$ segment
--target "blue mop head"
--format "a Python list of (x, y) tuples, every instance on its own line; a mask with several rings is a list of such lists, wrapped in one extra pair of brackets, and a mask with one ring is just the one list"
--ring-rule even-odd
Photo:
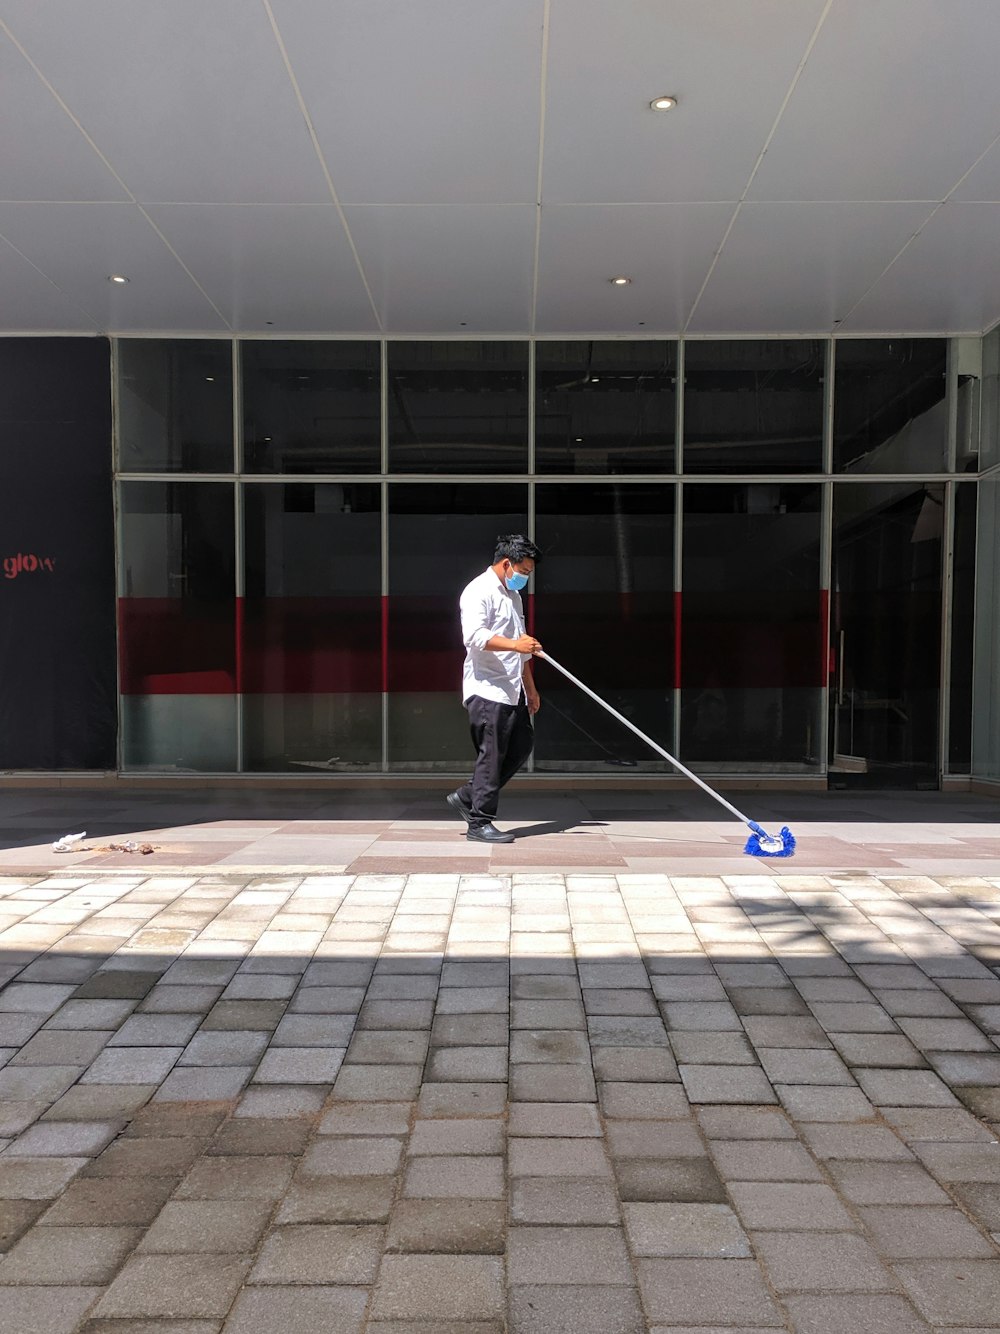
[(796, 839), (787, 826), (782, 827), (779, 835), (769, 835), (757, 822), (748, 822), (752, 831), (744, 848), (744, 853), (749, 856), (783, 858), (793, 856), (796, 845)]

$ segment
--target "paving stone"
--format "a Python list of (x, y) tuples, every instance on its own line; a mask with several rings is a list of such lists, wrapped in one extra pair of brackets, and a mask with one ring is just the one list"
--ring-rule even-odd
[(30, 1065), (76, 1065), (82, 1067), (89, 1065), (113, 1035), (113, 1031), (51, 1031), (43, 1030), (30, 1039), (11, 1059), (11, 1066)]
[[(952, 1087), (959, 1088), (965, 1085), (981, 1085), (995, 1086), (1000, 1084), (1000, 1054), (992, 1055), (974, 1053), (940, 1052), (927, 1052), (928, 1059), (942, 1079)], [(6, 1072), (0, 1072), (1, 1083)]]
[(415, 1123), (406, 1151), (412, 1156), (441, 1155), (501, 1155), (505, 1149), (505, 1140), (502, 1124), (498, 1121), (467, 1118), (461, 1119), (419, 1120)]
[[(435, 1017), (431, 1031), (431, 1044), (436, 1047), (485, 1045), (490, 1046), (502, 1046), (508, 1042), (508, 1023), (505, 1015), (473, 1015), (440, 1015)], [(526, 1025), (512, 1025), (510, 1027), (522, 1027)], [(582, 1019), (580, 1027), (584, 1026)]]
[[(106, 1048), (80, 1078), (81, 1083), (157, 1084), (165, 1078), (180, 1056), (183, 1048), (179, 1046), (133, 1046), (127, 1047)], [(5, 1072), (0, 1072), (1, 1081)]]
[(332, 1094), (337, 1099), (348, 1101), (384, 1101), (401, 1100), (410, 1101), (417, 1098), (421, 1087), (422, 1065), (355, 1065), (343, 1067), (337, 1077)]
[(197, 1255), (133, 1256), (94, 1308), (94, 1315), (109, 1318), (153, 1317), (169, 1318), (198, 1317), (225, 1317), (245, 1277), (250, 1261), (248, 1257), (220, 1254)]
[(680, 1064), (679, 1071), (689, 1100), (694, 1103), (729, 1104), (735, 1103), (752, 1104), (763, 1104), (776, 1102), (777, 1098), (764, 1072), (756, 1066), (688, 1065)]
[(525, 1139), (511, 1138), (508, 1143), (509, 1170), (512, 1177), (583, 1177), (611, 1179), (611, 1169), (602, 1144), (596, 1140), (569, 1138), (543, 1139)]
[(271, 1048), (263, 1055), (254, 1077), (257, 1084), (332, 1084), (336, 1078), (344, 1057), (344, 1049), (284, 1048)]
[(6, 1253), (35, 1222), (48, 1206), (46, 1201), (13, 1200), (1, 1200), (0, 1205), (0, 1253)]
[(44, 1115), (43, 1120), (97, 1120), (114, 1119), (134, 1115), (156, 1091), (156, 1084), (126, 1086), (112, 1084), (108, 1085), (74, 1085)]
[(661, 1321), (669, 1326), (681, 1323), (703, 1322), (752, 1324), (768, 1328), (782, 1325), (783, 1321), (769, 1295), (756, 1264), (753, 1260), (684, 1259), (643, 1259), (636, 1263), (645, 1311), (651, 1321)]
[(838, 1085), (851, 1086), (854, 1082), (850, 1072), (836, 1052), (826, 1050), (783, 1048), (758, 1048), (758, 1056), (766, 1074), (774, 1083), (812, 1085)]
[(148, 1047), (159, 1046), (182, 1046), (189, 1041), (198, 1029), (200, 1018), (199, 1014), (169, 1013), (148, 1014), (131, 1015), (112, 1036), (109, 1042), (110, 1046)]
[(724, 1187), (718, 1173), (707, 1158), (685, 1159), (622, 1159), (614, 1161), (614, 1171), (622, 1201), (659, 1202), (723, 1203), (726, 1199)]
[(87, 1311), (101, 1292), (101, 1287), (45, 1286), (25, 1286), (4, 1291), (0, 1328), (4, 1334), (74, 1334)]
[(670, 1039), (672, 1049), (677, 1060), (687, 1064), (757, 1065), (758, 1059), (745, 1034), (732, 1032), (696, 1033), (673, 1032)]
[(498, 1116), (504, 1112), (507, 1099), (507, 1088), (505, 1084), (473, 1083), (428, 1082), (421, 1085), (417, 1106), (418, 1117), (435, 1118), (439, 1117)]
[(221, 1251), (235, 1254), (254, 1250), (267, 1225), (272, 1206), (270, 1201), (178, 1201), (166, 1204), (138, 1246), (139, 1254), (171, 1254)]
[(874, 1103), (881, 1106), (959, 1107), (958, 1101), (944, 1083), (932, 1071), (867, 1068), (857, 1070), (857, 1081)]
[(373, 1314), (376, 1319), (431, 1319), (437, 1321), (490, 1318), (502, 1316), (504, 1304), (503, 1263), (501, 1259), (488, 1256), (385, 1255), (374, 1297)]
[(661, 1008), (668, 1031), (741, 1031), (742, 1026), (735, 1010), (728, 1002), (696, 1002), (665, 1002)]
[(828, 1165), (828, 1170), (841, 1194), (856, 1205), (884, 1204), (949, 1204), (949, 1198), (929, 1173), (917, 1163), (849, 1162), (832, 1161)]
[(995, 1249), (958, 1209), (932, 1206), (919, 1209), (894, 1206), (878, 1206), (861, 1209), (860, 1216), (880, 1253), (891, 1259), (989, 1258), (996, 1254)]
[(428, 1034), (407, 1030), (375, 1030), (356, 1032), (351, 1040), (346, 1059), (348, 1064), (416, 1064), (425, 1061), (428, 1048)]
[(13, 1158), (0, 1158), (0, 1200), (15, 1199), (42, 1200), (53, 1199), (59, 1195), (66, 1186), (89, 1162), (88, 1158), (74, 1157)]
[(815, 1290), (832, 1291), (872, 1291), (893, 1290), (896, 1286), (891, 1274), (881, 1263), (877, 1254), (865, 1240), (849, 1233), (820, 1233), (758, 1232), (752, 1234), (755, 1250), (778, 1293)]
[(482, 1046), (462, 1047), (456, 1046), (436, 1049), (431, 1055), (428, 1067), (428, 1077), (433, 1080), (444, 1081), (457, 1081), (486, 1082), (507, 1080), (508, 1055), (506, 1046)]
[(616, 1226), (620, 1220), (614, 1188), (610, 1183), (597, 1178), (582, 1179), (578, 1178), (526, 1177), (511, 1181), (511, 1220), (517, 1223), (583, 1225), (607, 1224)]
[(367, 1325), (368, 1334), (505, 1334), (503, 1323), (495, 1320), (461, 1320), (457, 1321), (419, 1320), (374, 1320)]
[(799, 994), (790, 985), (779, 988), (730, 988), (728, 993), (730, 1001), (742, 1017), (759, 1016), (809, 1016), (809, 1010)]
[(88, 1157), (101, 1152), (117, 1134), (120, 1126), (120, 1122), (40, 1122), (23, 1131), (6, 1152), (8, 1158), (28, 1156)]
[(786, 1297), (785, 1304), (790, 1313), (796, 1334), (856, 1334), (862, 1330), (869, 1334), (927, 1334), (929, 1328), (904, 1298), (890, 1295), (838, 1294), (834, 1296), (811, 1295)]
[(524, 1284), (566, 1284), (585, 1283), (597, 1273), (605, 1283), (631, 1285), (633, 1279), (621, 1229), (616, 1227), (515, 1227), (508, 1232), (507, 1253), (508, 1282), (513, 1286)]
[(177, 1176), (141, 1176), (134, 1178), (87, 1178), (74, 1180), (43, 1216), (41, 1221), (44, 1226), (98, 1225), (108, 1227), (146, 1227), (154, 1220), (177, 1185)]
[(291, 1177), (295, 1160), (285, 1157), (248, 1157), (242, 1159), (238, 1157), (203, 1157), (195, 1163), (176, 1191), (176, 1199), (263, 1199), (276, 1200), (285, 1192)]
[(281, 1118), (307, 1116), (319, 1112), (325, 1102), (325, 1090), (322, 1086), (279, 1085), (269, 1086), (253, 1086), (244, 1091), (233, 1113), (234, 1118), (255, 1121), (259, 1119), (270, 1120)]
[(32, 1065), (14, 1067), (9, 1065), (0, 1071), (0, 1100), (18, 1102), (42, 1100), (55, 1101), (80, 1077), (81, 1067), (74, 1065), (40, 1066)]
[(730, 1140), (775, 1139), (796, 1139), (796, 1134), (783, 1111), (777, 1107), (755, 1108), (711, 1107), (706, 1106), (696, 1109), (697, 1119), (705, 1134), (713, 1139)]
[(338, 1334), (359, 1334), (363, 1326), (367, 1292), (355, 1288), (324, 1285), (306, 1288), (294, 1287), (249, 1288), (240, 1293), (224, 1327), (224, 1334), (316, 1334), (320, 1330)]
[(393, 1209), (386, 1241), (386, 1253), (504, 1254), (507, 1210), (501, 1200), (448, 1198), (444, 1199), (401, 1199)]
[(348, 1104), (329, 1106), (316, 1128), (319, 1135), (356, 1135), (369, 1136), (386, 1135), (402, 1137), (409, 1133), (411, 1104), (399, 1102), (366, 1105)]
[(350, 1136), (346, 1137), (323, 1137), (315, 1141), (307, 1151), (302, 1162), (301, 1174), (309, 1176), (331, 1175), (342, 1176), (361, 1176), (390, 1174), (396, 1171), (402, 1159), (402, 1141), (384, 1136), (371, 1137)]
[(95, 999), (143, 999), (160, 979), (161, 973), (157, 971), (115, 969), (97, 972), (72, 992), (74, 1000)]
[(586, 1028), (586, 1015), (580, 1000), (513, 1000), (511, 1004), (510, 1030), (551, 1028), (565, 1030), (581, 1030)]
[(500, 1200), (504, 1194), (504, 1166), (502, 1157), (480, 1156), (455, 1156), (451, 1157), (420, 1157), (409, 1160), (403, 1184), (403, 1195), (412, 1198), (432, 1199), (437, 1198)]
[(209, 1140), (204, 1137), (150, 1137), (146, 1138), (120, 1138), (89, 1163), (84, 1172), (85, 1177), (149, 1177), (162, 1176), (178, 1178), (189, 1169), (204, 1152)]
[(74, 994), (76, 988), (72, 985), (65, 985), (11, 982), (0, 993), (0, 1012), (21, 1014), (30, 1013), (49, 1015), (53, 1013)]
[(537, 1136), (572, 1138), (601, 1136), (601, 1128), (595, 1105), (590, 1103), (510, 1103), (508, 1119), (508, 1133), (513, 1137), (524, 1137)]
[(749, 1242), (735, 1215), (728, 1206), (720, 1204), (648, 1203), (626, 1202), (623, 1206), (623, 1218), (631, 1252), (636, 1256), (747, 1257), (751, 1254)]
[(0, 1284), (37, 1285), (57, 1284), (86, 1285), (108, 1283), (141, 1237), (139, 1228), (65, 1226), (61, 1227), (34, 1227), (0, 1261)]
[(684, 1089), (679, 1085), (651, 1085), (637, 1082), (602, 1083), (600, 1093), (601, 1110), (605, 1117), (628, 1119), (659, 1119), (687, 1117), (691, 1111)]
[(221, 1000), (267, 999), (274, 1000), (289, 999), (296, 990), (297, 980), (294, 976), (282, 975), (257, 975), (237, 973), (230, 981), (222, 995)]
[(590, 1046), (586, 1034), (582, 1032), (559, 1030), (521, 1030), (512, 1033), (510, 1040), (510, 1058), (512, 1063), (533, 1062), (547, 1064), (590, 1064)]
[(169, 1014), (187, 1013), (203, 1016), (212, 1008), (222, 991), (221, 986), (171, 985), (158, 985), (151, 990), (137, 1006), (139, 1013), (154, 1014), (164, 1013)]
[(611, 1121), (606, 1130), (608, 1150), (614, 1158), (668, 1158), (704, 1157), (705, 1149), (695, 1121), (651, 1121), (647, 1120), (625, 1121)]
[(855, 1226), (853, 1220), (830, 1187), (824, 1184), (771, 1182), (728, 1182), (728, 1189), (734, 1205), (745, 1226), (752, 1229), (777, 1229), (791, 1231), (840, 1229), (849, 1230)]
[(876, 989), (874, 993), (877, 1001), (892, 1017), (919, 1017), (962, 1018), (962, 1011), (944, 994), (935, 987), (927, 990), (894, 990)]
[(914, 1151), (931, 1173), (939, 1180), (947, 1182), (995, 1183), (1000, 1182), (1000, 1144), (993, 1142), (988, 1144), (970, 1143), (934, 1143), (923, 1142), (914, 1144)]
[(992, 1051), (995, 1055), (995, 1049), (987, 1038), (975, 1024), (964, 1018), (915, 1018), (900, 1018), (899, 1026), (915, 1045), (923, 1050), (946, 1051)]
[(717, 1141), (712, 1144), (712, 1153), (720, 1173), (726, 1181), (821, 1181), (821, 1173), (815, 1161), (800, 1143), (756, 1140), (752, 1141)]
[(859, 1034), (831, 1033), (830, 1038), (845, 1062), (851, 1067), (911, 1068), (926, 1067), (927, 1063), (922, 1053), (903, 1035)]
[(962, 1108), (944, 1108), (882, 1107), (880, 1113), (907, 1142), (915, 1141), (988, 1142), (996, 1137), (975, 1118)]
[(912, 1155), (905, 1145), (888, 1129), (880, 1126), (858, 1125), (810, 1125), (803, 1128), (803, 1135), (812, 1150), (819, 1158), (829, 1160), (870, 1160), (874, 1162), (883, 1162), (912, 1159)]
[(362, 1006), (366, 992), (366, 987), (342, 986), (302, 986), (296, 993), (288, 1007), (288, 1014), (339, 1015), (356, 1016)]
[(269, 1032), (276, 1028), (285, 1012), (286, 1004), (280, 1000), (247, 1000), (235, 1001), (219, 1000), (208, 1013), (201, 1027), (207, 1030), (259, 1031)]
[(253, 1066), (226, 1066), (222, 1068), (209, 1068), (194, 1066), (183, 1067), (177, 1065), (154, 1096), (157, 1101), (166, 1103), (213, 1102), (236, 1099), (255, 1071)]
[(950, 1187), (952, 1192), (965, 1209), (976, 1217), (983, 1227), (991, 1231), (1000, 1230), (1000, 1185), (993, 1183), (956, 1183)]
[(512, 1288), (510, 1294), (508, 1328), (511, 1334), (645, 1334), (646, 1326), (636, 1292), (632, 1288), (589, 1285), (562, 1287), (529, 1285)]
[(383, 1229), (374, 1225), (304, 1224), (279, 1227), (266, 1238), (250, 1276), (250, 1283), (272, 1284), (293, 1283), (373, 1283), (382, 1251)]
[(1000, 1296), (1000, 1260), (911, 1261), (896, 1263), (895, 1270), (919, 1312), (934, 1324), (985, 1324), (995, 1328)]
[(975, 1115), (984, 1119), (994, 1121), (1000, 1120), (1000, 1088), (994, 1087), (960, 1086), (955, 1091), (964, 1105)]
[(776, 1084), (775, 1090), (783, 1106), (794, 1119), (800, 1122), (845, 1122), (872, 1119), (876, 1114), (875, 1108), (857, 1087), (846, 1088), (823, 1085), (788, 1085)]
[(830, 1046), (829, 1038), (815, 1018), (791, 1016), (748, 1016), (742, 1025), (756, 1048), (772, 1048), (783, 1047), (802, 1049), (811, 1048), (826, 1048)]
[(194, 1137), (210, 1137), (220, 1128), (227, 1114), (227, 1109), (194, 1105), (172, 1105), (153, 1102), (143, 1107), (125, 1127), (124, 1136), (145, 1138)]
[(548, 1102), (596, 1102), (596, 1088), (590, 1066), (580, 1064), (545, 1064), (529, 1062), (521, 1064), (511, 1064), (509, 1077), (511, 1098), (516, 1101), (527, 1102), (535, 1101)]
[(516, 999), (564, 1000), (581, 1001), (582, 991), (575, 976), (566, 977), (543, 975), (528, 975), (511, 977), (511, 994)]
[(396, 1189), (396, 1183), (393, 1177), (347, 1177), (326, 1176), (310, 1178), (296, 1178), (280, 1202), (275, 1219), (277, 1224), (306, 1223), (380, 1223), (388, 1220)]

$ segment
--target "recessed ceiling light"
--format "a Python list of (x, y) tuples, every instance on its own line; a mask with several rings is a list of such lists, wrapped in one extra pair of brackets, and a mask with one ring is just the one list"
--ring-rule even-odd
[(630, 285), (631, 281), (632, 281), (630, 277), (620, 275), (611, 278), (610, 281), (612, 285), (619, 286), (623, 286)]
[(656, 111), (667, 111), (673, 109), (677, 106), (677, 98), (673, 95), (664, 95), (653, 99), (650, 103), (650, 108)]
[(113, 274), (108, 276), (108, 281), (117, 285), (123, 285), (129, 283), (129, 277), (119, 274)]
[(582, 443), (583, 439), (582, 437), (579, 437), (575, 438), (575, 443)]
[(207, 376), (206, 378), (205, 376), (206, 382), (214, 382), (214, 377), (212, 376)]

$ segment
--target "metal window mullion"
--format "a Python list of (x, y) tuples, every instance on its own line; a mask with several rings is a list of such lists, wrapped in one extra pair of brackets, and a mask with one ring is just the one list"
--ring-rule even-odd
[[(380, 594), (380, 626), (387, 614), (386, 600), (389, 595), (389, 484), (387, 478), (389, 470), (388, 395), (388, 342), (384, 337), (380, 342)], [(389, 768), (389, 731), (388, 658), (389, 646), (387, 635), (381, 647), (385, 659), (381, 665), (382, 670), (380, 718), (381, 728), (380, 771), (387, 774)]]
[(833, 481), (825, 481), (821, 489), (820, 568), (820, 592), (825, 591), (825, 623), (820, 627), (824, 658), (821, 666), (822, 678), (819, 716), (818, 757), (820, 775), (826, 777), (829, 771), (829, 744), (831, 721), (830, 713), (831, 701), (829, 662), (832, 620), (833, 513), (834, 485)]
[[(527, 512), (527, 523), (529, 540), (536, 542), (536, 506), (535, 483), (532, 479), (528, 483)], [(529, 754), (526, 766), (528, 772), (535, 772), (535, 751), (534, 746)], [(535, 578), (534, 573), (531, 577), (531, 596), (535, 596)]]
[(958, 382), (958, 356), (957, 339), (951, 337), (948, 341), (946, 360), (946, 437), (945, 468), (950, 473), (954, 473), (956, 467), (957, 455)]
[[(674, 607), (676, 608), (679, 596), (683, 591), (683, 483), (679, 481), (675, 483), (675, 513), (673, 541), (673, 575)], [(675, 679), (673, 690), (672, 740), (673, 753), (680, 758), (681, 738), (681, 717), (682, 695), (681, 685)], [(675, 634), (682, 633), (683, 615), (683, 599), (680, 597), (681, 624), (675, 624)], [(677, 657), (677, 648), (675, 643), (675, 662)]]
[[(239, 611), (239, 605), (245, 595), (245, 557), (243, 483), (240, 479), (242, 472), (242, 403), (239, 346), (238, 338), (232, 338), (232, 399), (234, 539), (234, 596), (236, 600), (234, 631), (238, 637), (242, 632), (242, 618)], [(239, 679), (235, 693), (236, 767), (238, 773), (245, 772), (244, 701), (242, 689), (243, 681)], [(242, 645), (236, 644), (237, 661), (241, 659)]]
[(954, 484), (950, 482), (945, 484), (942, 545), (941, 555), (942, 571), (939, 718), (939, 756), (938, 767), (939, 777), (943, 778), (949, 771), (951, 680), (951, 646), (953, 609), (955, 498)]
[(677, 344), (676, 386), (675, 405), (675, 453), (674, 470), (678, 475), (683, 473), (684, 413), (684, 380), (685, 348), (684, 339), (678, 339)]
[(119, 481), (117, 475), (120, 459), (119, 339), (113, 337), (110, 341), (111, 349), (111, 423), (112, 473), (112, 512), (114, 531), (115, 586), (116, 590), (115, 631), (116, 727), (115, 761), (116, 773), (120, 774), (123, 769), (123, 738), (124, 726), (121, 672), (121, 642), (120, 620), (117, 603), (124, 595), (124, 564), (122, 546), (122, 510)]

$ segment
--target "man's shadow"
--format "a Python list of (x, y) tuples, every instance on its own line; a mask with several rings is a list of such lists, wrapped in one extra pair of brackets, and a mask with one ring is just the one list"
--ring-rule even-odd
[(576, 829), (607, 828), (607, 821), (575, 819), (563, 819), (550, 821), (513, 828), (505, 831), (514, 835), (519, 839), (550, 834), (556, 834)]

